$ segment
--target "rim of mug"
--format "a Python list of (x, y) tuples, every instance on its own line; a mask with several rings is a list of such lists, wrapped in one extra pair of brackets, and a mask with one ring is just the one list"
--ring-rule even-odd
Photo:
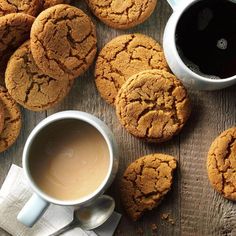
[[(108, 182), (113, 170), (114, 159), (116, 154), (113, 149), (113, 140), (111, 141), (108, 136), (109, 136), (103, 128), (110, 130), (106, 124), (98, 118), (88, 113), (79, 111), (67, 110), (69, 111), (64, 111), (56, 113), (42, 120), (32, 131), (28, 137), (23, 150), (23, 158), (22, 162), (24, 172), (28, 180), (30, 186), (37, 195), (46, 201), (57, 205), (70, 206), (84, 204), (90, 201), (96, 197), (103, 193), (104, 188)], [(60, 200), (52, 197), (44, 192), (38, 187), (33, 178), (30, 172), (29, 163), (28, 161), (29, 157), (30, 148), (33, 142), (39, 133), (45, 128), (49, 125), (58, 121), (67, 119), (76, 119), (87, 123), (95, 128), (102, 135), (106, 142), (109, 150), (109, 168), (107, 172), (106, 176), (103, 181), (97, 189), (92, 193), (84, 197), (78, 199), (72, 200)]]
[[(174, 33), (172, 34), (174, 43), (174, 51), (176, 58), (178, 62), (193, 78), (196, 77), (200, 80), (212, 83), (221, 83), (230, 82), (236, 80), (236, 74), (233, 76), (227, 78), (213, 79), (207, 78), (198, 74), (194, 72), (188, 67), (186, 65), (181, 58), (177, 49), (176, 42), (176, 34), (177, 26), (181, 17), (184, 12), (194, 4), (197, 2), (202, 1), (204, 0), (194, 0), (190, 3), (184, 0), (179, 4), (183, 7), (179, 7), (178, 9), (174, 10), (174, 13), (177, 19), (173, 22), (174, 24)], [(225, 0), (228, 1), (232, 1), (230, 0)]]

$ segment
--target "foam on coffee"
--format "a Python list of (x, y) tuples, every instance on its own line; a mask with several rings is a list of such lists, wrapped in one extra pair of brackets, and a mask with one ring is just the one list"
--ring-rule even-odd
[(30, 172), (34, 181), (43, 192), (52, 197), (59, 200), (76, 200), (89, 195), (99, 188), (108, 173), (109, 165), (109, 150), (106, 142), (102, 135), (91, 125), (79, 120), (70, 119), (68, 120), (59, 121), (51, 125), (42, 131), (36, 139), (31, 147), (29, 160)]
[(201, 72), (200, 68), (197, 65), (190, 61), (186, 58), (182, 57), (182, 59), (187, 67), (192, 71), (197, 74), (201, 76), (206, 78), (215, 80), (217, 79), (221, 79), (220, 77), (212, 75), (209, 75)]
[(199, 67), (200, 66), (198, 66), (186, 58), (183, 54), (183, 53), (180, 48), (178, 48), (178, 52), (181, 58), (184, 63), (190, 70), (199, 75), (209, 79), (214, 79), (214, 80), (218, 79), (222, 79), (220, 77), (212, 75), (209, 75), (202, 72), (201, 71)]

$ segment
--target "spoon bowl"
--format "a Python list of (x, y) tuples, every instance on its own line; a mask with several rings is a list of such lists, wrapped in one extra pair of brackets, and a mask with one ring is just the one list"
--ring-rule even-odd
[(109, 219), (113, 212), (115, 208), (115, 202), (113, 198), (109, 196), (105, 195), (101, 195), (96, 201), (89, 205), (75, 209), (74, 214), (73, 221), (61, 229), (54, 233), (48, 236), (57, 236), (76, 227), (79, 227), (84, 230), (92, 230), (100, 226), (106, 222)]
[(114, 202), (113, 198), (110, 197), (106, 195), (102, 195), (104, 196), (99, 197), (94, 204), (81, 208), (80, 208), (74, 212), (74, 218), (76, 218), (81, 225), (80, 227), (83, 229), (87, 230), (91, 230), (96, 228), (105, 223), (112, 214), (114, 210), (115, 206), (115, 202)]

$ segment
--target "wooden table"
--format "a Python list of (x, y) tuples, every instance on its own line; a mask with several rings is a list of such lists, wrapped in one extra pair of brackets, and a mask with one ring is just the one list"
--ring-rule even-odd
[[(106, 104), (100, 97), (95, 87), (93, 73), (93, 66), (87, 73), (76, 81), (76, 84), (70, 94), (59, 106), (46, 112), (37, 113), (28, 111), (22, 109), (23, 117), (23, 126), (21, 134), (15, 145), (9, 150), (4, 153), (0, 154), (0, 187), (3, 182), (6, 175), (12, 163), (21, 165), (21, 158), (23, 147), (27, 137), (33, 128), (43, 119), (47, 116), (59, 111), (70, 109), (80, 110), (91, 113), (105, 121), (114, 133), (117, 139), (120, 150), (120, 164), (118, 176), (108, 192), (116, 199), (116, 211), (124, 213), (121, 205), (119, 194), (119, 180), (128, 163), (143, 155), (158, 152), (168, 153), (174, 156), (178, 159), (178, 168), (172, 190), (158, 208), (147, 214), (137, 223), (131, 222), (124, 214), (117, 231), (115, 235), (133, 236), (140, 235), (153, 235), (151, 225), (155, 223), (158, 227), (157, 234), (163, 236), (175, 235), (198, 236), (236, 235), (236, 204), (230, 201), (226, 200), (211, 188), (208, 181), (206, 169), (206, 157), (209, 146), (215, 137), (222, 131), (236, 124), (236, 86), (221, 91), (209, 92), (189, 91), (193, 106), (193, 110), (192, 115), (180, 135), (176, 137), (171, 141), (160, 145), (144, 143), (128, 134), (118, 123), (113, 107)], [(165, 0), (160, 0), (157, 9), (148, 21), (141, 25), (130, 30), (124, 31), (115, 30), (108, 27), (94, 19), (97, 25), (98, 39), (99, 50), (107, 42), (116, 36), (125, 33), (138, 32), (150, 35), (161, 42), (165, 25), (171, 13), (171, 9)], [(173, 225), (160, 219), (163, 213), (169, 213), (176, 223)], [(85, 4), (81, 3), (83, 9), (90, 14)], [(9, 235), (0, 230), (0, 235)]]

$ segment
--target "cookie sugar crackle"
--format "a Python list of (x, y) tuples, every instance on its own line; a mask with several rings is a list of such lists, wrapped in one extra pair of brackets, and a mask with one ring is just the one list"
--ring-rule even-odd
[(162, 142), (170, 140), (175, 135), (179, 133), (188, 119), (191, 111), (189, 98), (186, 90), (180, 81), (175, 76), (168, 72), (159, 70), (147, 70), (130, 77), (120, 89), (116, 98), (116, 113), (119, 120), (124, 127), (134, 136), (150, 142)]
[(140, 34), (128, 34), (126, 35), (121, 35), (113, 39), (105, 45), (99, 53), (96, 63), (95, 70), (95, 82), (99, 92), (103, 99), (110, 104), (114, 104), (116, 96), (118, 92), (121, 87), (129, 77), (141, 71), (151, 69), (159, 69), (169, 71), (161, 46), (152, 38), (146, 35)]
[(75, 79), (88, 69), (94, 60), (97, 49), (96, 43), (97, 42), (95, 26), (89, 17), (81, 10), (75, 7), (63, 4), (59, 4), (44, 11), (37, 17), (33, 25), (32, 24), (30, 46), (33, 57), (38, 67), (46, 74), (57, 79)]
[(41, 6), (41, 0), (26, 0), (22, 1), (22, 0), (11, 1), (5, 0), (1, 0), (0, 5), (0, 16), (6, 15), (12, 13), (24, 13), (29, 15), (36, 16), (38, 13)]
[(60, 80), (52, 78), (46, 75), (38, 68), (33, 59), (30, 48), (30, 41), (26, 41), (22, 46), (18, 48), (9, 60), (5, 75), (5, 80), (6, 86), (12, 98), (24, 107), (30, 110), (37, 111), (41, 111), (46, 110), (54, 106), (62, 100), (69, 92), (74, 82), (73, 80), (69, 80), (63, 79)]
[(156, 6), (157, 0), (136, 0), (132, 1), (128, 0), (126, 1), (112, 0), (87, 0), (87, 2), (94, 15), (98, 17), (104, 23), (111, 27), (119, 29), (127, 29), (135, 26), (142, 23), (149, 18), (149, 17), (153, 12)]
[(1, 40), (0, 45), (0, 59), (1, 57), (0, 64), (0, 84), (4, 86), (4, 75), (7, 63), (11, 55), (23, 42), (29, 38), (29, 36), (32, 24), (35, 19), (34, 17), (27, 14), (21, 13), (11, 13), (13, 14), (8, 14), (4, 16), (0, 17), (0, 36)]
[(236, 172), (235, 174), (236, 166), (236, 127), (233, 127), (223, 132), (216, 138), (212, 144), (208, 153), (207, 163), (207, 167), (209, 179), (212, 186), (220, 193), (226, 198), (231, 200), (236, 201)]
[(163, 154), (152, 154), (140, 158), (134, 162), (129, 165), (124, 173), (120, 184), (121, 198), (127, 212), (131, 218), (135, 221), (141, 217), (145, 211), (150, 210), (158, 206), (164, 197), (170, 189), (173, 181), (173, 173), (177, 166), (175, 158), (171, 156)]

